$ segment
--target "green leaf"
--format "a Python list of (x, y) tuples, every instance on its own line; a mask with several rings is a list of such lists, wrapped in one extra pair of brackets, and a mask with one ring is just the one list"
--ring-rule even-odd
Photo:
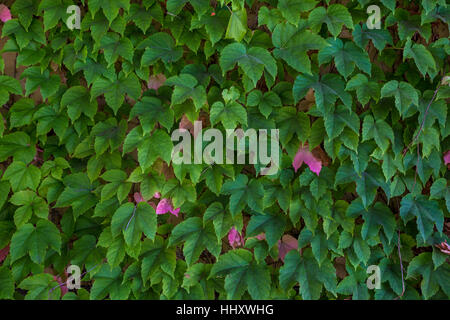
[(413, 59), (417, 67), (423, 76), (425, 77), (428, 72), (430, 76), (436, 72), (436, 64), (432, 54), (428, 51), (426, 47), (421, 44), (415, 44), (417, 43), (412, 44), (409, 38), (403, 50), (403, 59), (409, 58)]
[(38, 167), (32, 165), (28, 166), (22, 161), (14, 161), (5, 171), (2, 179), (9, 181), (14, 192), (22, 190), (29, 188), (33, 190), (36, 190), (40, 182), (41, 177), (41, 173)]
[(302, 12), (306, 12), (311, 10), (316, 6), (317, 2), (316, 0), (280, 0), (277, 7), (281, 12), (283, 16), (286, 20), (292, 24), (297, 25), (300, 19), (300, 15)]
[(319, 267), (315, 259), (313, 258), (311, 249), (306, 249), (301, 257), (298, 251), (294, 250), (289, 251), (285, 257), (285, 264), (280, 270), (279, 280), (281, 286), (285, 291), (297, 283), (300, 283), (300, 294), (304, 300), (316, 300), (320, 298), (323, 287), (335, 294), (336, 286), (336, 279), (335, 270), (331, 262), (327, 260)]
[(436, 201), (428, 200), (424, 195), (420, 195), (414, 198), (412, 194), (407, 194), (401, 201), (400, 214), (405, 223), (416, 217), (417, 226), (424, 243), (432, 234), (434, 225), (436, 225), (437, 230), (441, 233), (443, 229), (444, 217), (443, 213)]
[(232, 10), (230, 18), (227, 28), (225, 36), (226, 39), (233, 39), (238, 42), (242, 41), (247, 31), (247, 12), (244, 6), (238, 10)]
[(389, 141), (394, 145), (394, 134), (392, 129), (385, 121), (380, 119), (375, 121), (371, 115), (367, 115), (364, 119), (362, 131), (362, 142), (373, 138), (384, 154), (389, 146)]
[(49, 209), (47, 204), (44, 199), (38, 196), (33, 192), (29, 191), (19, 191), (12, 196), (10, 200), (11, 203), (17, 206), (21, 206), (15, 211), (14, 218), (15, 223), (18, 229), (29, 220), (34, 213), (38, 217), (43, 219), (47, 219), (49, 213)]
[(68, 114), (73, 123), (77, 119), (81, 116), (81, 112), (82, 113), (89, 117), (92, 121), (97, 111), (97, 101), (91, 101), (90, 95), (89, 91), (85, 88), (81, 86), (73, 86), (66, 91), (63, 95), (61, 99), (61, 107), (67, 107)]
[(25, 279), (20, 283), (18, 287), (28, 291), (25, 297), (25, 300), (41, 300), (58, 299), (61, 293), (61, 289), (57, 288), (56, 290), (52, 290), (57, 284), (52, 275), (44, 273), (41, 273), (30, 277)]
[(152, 65), (156, 63), (159, 59), (166, 64), (178, 61), (182, 57), (183, 53), (183, 49), (180, 47), (176, 47), (174, 41), (170, 35), (164, 32), (160, 32), (154, 34), (147, 38), (140, 44), (138, 45), (136, 49), (145, 49), (144, 53), (141, 60), (141, 66), (144, 67)]
[(233, 216), (245, 209), (246, 205), (247, 205), (252, 209), (258, 212), (262, 212), (263, 206), (264, 189), (262, 185), (258, 180), (254, 179), (249, 182), (247, 176), (241, 174), (236, 177), (236, 180), (229, 180), (224, 183), (221, 193), (231, 195), (230, 200), (230, 210)]
[(346, 78), (355, 70), (355, 63), (358, 68), (371, 75), (371, 63), (368, 54), (364, 51), (356, 46), (353, 42), (348, 41), (344, 44), (343, 40), (330, 38), (326, 41), (330, 44), (319, 51), (318, 58), (319, 64), (327, 63), (334, 59), (338, 72)]
[(300, 72), (311, 74), (311, 65), (310, 58), (308, 55), (308, 50), (319, 50), (324, 48), (329, 45), (322, 37), (307, 30), (300, 31), (290, 24), (278, 24), (275, 28), (272, 37), (273, 45), (276, 47), (273, 52), (274, 56), (278, 59), (282, 59), (288, 63), (288, 65)]
[(127, 76), (121, 71), (118, 76), (113, 79), (106, 79), (101, 77), (94, 81), (91, 91), (91, 101), (95, 98), (102, 94), (104, 94), (107, 104), (111, 107), (115, 115), (117, 112), (123, 103), (125, 98), (125, 94), (136, 100), (140, 97), (141, 91), (141, 86), (138, 79), (134, 73), (132, 73)]
[(421, 290), (423, 295), (425, 299), (429, 299), (435, 295), (439, 291), (439, 287), (444, 291), (446, 295), (450, 295), (450, 268), (448, 264), (445, 264), (434, 270), (430, 252), (424, 252), (413, 258), (408, 267), (407, 274), (407, 279), (414, 277), (422, 276), (421, 286)]
[(153, 240), (156, 234), (157, 220), (155, 210), (147, 203), (141, 202), (136, 205), (130, 203), (126, 203), (116, 210), (112, 218), (111, 227), (112, 236), (115, 237), (122, 231), (126, 243), (131, 246), (136, 246), (140, 240), (143, 232), (149, 239)]
[(189, 74), (181, 74), (178, 76), (173, 76), (166, 80), (165, 85), (174, 86), (171, 101), (171, 105), (180, 104), (187, 100), (187, 99), (191, 99), (194, 103), (196, 110), (198, 110), (204, 106), (207, 102), (205, 88), (201, 85), (197, 85), (197, 79)]
[(20, 227), (14, 234), (11, 240), (11, 244), (10, 248), (11, 252), (11, 260), (13, 262), (28, 254), (33, 262), (40, 264), (44, 262), (48, 248), (51, 248), (60, 254), (61, 240), (60, 233), (54, 224), (46, 220), (39, 219), (35, 227), (34, 225), (28, 223)]
[(338, 75), (334, 74), (326, 74), (320, 80), (318, 75), (313, 75), (311, 76), (306, 74), (304, 75), (299, 75), (295, 80), (293, 88), (293, 95), (296, 102), (305, 97), (310, 88), (314, 89), (315, 101), (321, 112), (325, 114), (328, 113), (331, 107), (335, 103), (338, 97), (350, 110), (352, 103), (351, 96), (346, 92), (344, 90), (344, 83)]
[(252, 81), (254, 86), (255, 86), (265, 70), (273, 77), (275, 77), (277, 73), (277, 66), (274, 59), (266, 49), (255, 47), (248, 49), (241, 43), (233, 43), (226, 46), (221, 53), (219, 62), (223, 73), (234, 68), (237, 63), (242, 69), (245, 75), (247, 75)]
[(39, 67), (30, 67), (23, 71), (20, 77), (21, 79), (26, 78), (26, 82), (25, 87), (26, 91), (25, 95), (29, 95), (39, 87), (43, 98), (46, 99), (54, 94), (58, 91), (61, 79), (58, 75), (50, 75), (50, 72), (47, 70), (41, 71)]
[(175, 246), (183, 242), (184, 244), (183, 249), (183, 253), (186, 259), (188, 266), (195, 263), (205, 248), (211, 253), (217, 257), (220, 253), (220, 249), (212, 224), (208, 224), (204, 227), (202, 220), (198, 217), (191, 217), (180, 223), (173, 229), (169, 238), (169, 246)]
[(314, 32), (318, 32), (323, 23), (326, 23), (329, 32), (336, 38), (340, 33), (343, 25), (350, 29), (354, 29), (352, 18), (346, 7), (340, 4), (332, 4), (326, 9), (323, 7), (317, 7), (309, 14), (308, 21), (311, 27)]
[(252, 260), (252, 255), (249, 251), (242, 249), (236, 249), (220, 256), (219, 260), (212, 266), (210, 277), (218, 275), (226, 275), (225, 282), (225, 289), (228, 299), (239, 299), (247, 289), (253, 299), (268, 299), (270, 292), (270, 272), (265, 264), (259, 264)]
[(0, 299), (13, 299), (14, 289), (14, 280), (10, 269), (5, 265), (1, 267), (0, 268), (0, 284), (1, 282), (0, 291)]
[(104, 299), (107, 295), (112, 300), (124, 300), (128, 298), (130, 291), (130, 286), (122, 284), (122, 271), (120, 267), (110, 268), (108, 265), (104, 264), (98, 272), (93, 276), (94, 282), (91, 289), (90, 294), (90, 300), (99, 300)]

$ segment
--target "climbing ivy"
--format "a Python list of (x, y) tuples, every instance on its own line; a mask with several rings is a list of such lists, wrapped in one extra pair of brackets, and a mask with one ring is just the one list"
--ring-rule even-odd
[[(450, 162), (449, 73), (449, 31), (450, 9), (444, 0), (411, 1), (225, 0), (16, 0), (0, 5), (2, 55), (0, 61), (0, 299), (448, 299), (450, 295), (449, 235), (450, 229), (450, 195), (448, 166)], [(172, 162), (173, 131), (180, 128), (195, 136), (194, 121), (200, 121), (204, 129), (279, 129), (280, 166), (275, 174), (263, 175), (259, 164), (181, 163)], [(80, 267), (81, 287), (73, 289), (68, 266)], [(379, 267), (379, 286), (367, 285), (369, 266)], [(376, 14), (366, 8), (375, 5), (381, 17), (377, 27)]]

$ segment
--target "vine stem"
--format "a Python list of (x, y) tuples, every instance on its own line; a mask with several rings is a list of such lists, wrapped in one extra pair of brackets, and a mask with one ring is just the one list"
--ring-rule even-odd
[(425, 111), (423, 119), (421, 125), (417, 134), (406, 148), (403, 153), (403, 157), (404, 156), (414, 142), (415, 142), (422, 131), (424, 126), (429, 109), (437, 94), (439, 89), (440, 89), (442, 80), (438, 82), (440, 83), (439, 84), (434, 93), (432, 98), (429, 103)]
[(400, 264), (401, 273), (402, 285), (402, 291), (401, 295), (400, 295), (393, 300), (397, 300), (402, 297), (403, 297), (405, 290), (404, 274), (402, 260), (401, 252), (400, 247), (401, 249), (400, 236), (400, 231), (398, 231), (398, 245), (397, 243), (398, 248), (398, 252)]

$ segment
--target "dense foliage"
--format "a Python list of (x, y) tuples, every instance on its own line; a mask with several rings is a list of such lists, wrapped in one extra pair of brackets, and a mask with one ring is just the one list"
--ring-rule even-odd
[[(450, 194), (447, 165), (450, 147), (448, 107), (449, 37), (450, 8), (444, 0), (403, 1), (227, 0), (14, 0), (1, 7), (3, 52), (17, 52), (17, 74), (5, 74), (5, 62), (0, 58), (0, 298), (15, 299), (379, 299), (446, 299), (450, 298), (449, 231)], [(171, 132), (180, 127), (191, 131), (194, 120), (201, 120), (204, 128), (280, 129), (281, 166), (275, 175), (261, 175), (258, 164), (173, 164)], [(82, 288), (66, 292), (66, 268), (72, 264), (82, 268)], [(370, 264), (381, 267), (381, 288), (370, 290), (366, 284)], [(81, 8), (81, 29), (69, 29), (67, 7), (74, 4)], [(367, 6), (377, 4), (381, 16), (380, 29), (367, 27)]]

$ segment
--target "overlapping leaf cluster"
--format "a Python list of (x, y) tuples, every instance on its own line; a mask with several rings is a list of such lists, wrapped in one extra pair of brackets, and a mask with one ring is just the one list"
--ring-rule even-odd
[[(399, 1), (235, 0), (231, 1), (183, 0), (14, 0), (11, 7), (12, 19), (2, 25), (3, 52), (16, 52), (21, 82), (12, 76), (0, 74), (0, 208), (0, 255), (0, 298), (31, 299), (62, 299), (246, 299), (395, 299), (446, 299), (450, 297), (450, 268), (447, 255), (436, 246), (448, 240), (450, 203), (449, 174), (442, 155), (450, 148), (448, 106), (450, 88), (443, 78), (449, 73), (449, 8), (445, 0)], [(171, 134), (181, 122), (201, 119), (206, 127), (221, 129), (280, 129), (281, 167), (275, 175), (261, 176), (258, 164), (173, 164)], [(298, 148), (303, 144), (320, 151), (323, 167), (317, 176), (306, 165), (295, 171), (291, 164)], [(65, 293), (66, 267), (77, 264), (84, 272), (82, 289)], [(181, 211), (176, 218), (173, 214), (157, 215), (150, 202), (157, 191)], [(66, 7), (74, 4), (81, 6), (81, 30), (68, 29)], [(366, 285), (368, 265), (378, 265), (381, 270), (381, 289), (369, 290)], [(368, 29), (366, 7), (373, 4), (380, 6), (382, 29)], [(238, 249), (230, 247), (226, 236), (234, 226), (244, 238)], [(284, 234), (298, 239), (298, 248), (281, 255)], [(164, 75), (156, 87), (148, 81)], [(134, 194), (139, 192), (144, 201), (135, 201)]]

